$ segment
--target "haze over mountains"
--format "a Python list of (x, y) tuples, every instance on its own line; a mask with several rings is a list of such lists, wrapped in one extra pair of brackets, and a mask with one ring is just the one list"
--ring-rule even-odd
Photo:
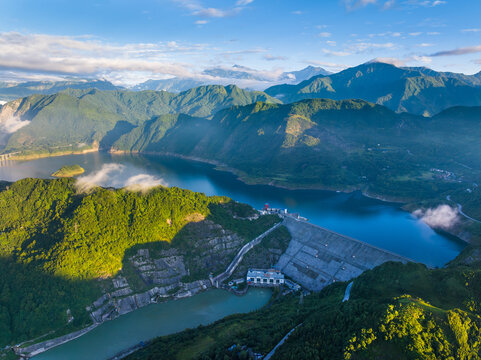
[(207, 69), (203, 71), (203, 75), (207, 75), (210, 79), (201, 80), (193, 78), (173, 78), (161, 80), (149, 80), (133, 87), (132, 90), (162, 90), (174, 92), (181, 92), (197, 86), (212, 84), (236, 84), (242, 87), (253, 88), (262, 90), (268, 87), (273, 83), (281, 83), (296, 84), (317, 75), (328, 75), (331, 73), (322, 68), (310, 66), (298, 71), (285, 72), (278, 74), (267, 74), (261, 71), (239, 65), (235, 65), (230, 68), (222, 67), (216, 67)]

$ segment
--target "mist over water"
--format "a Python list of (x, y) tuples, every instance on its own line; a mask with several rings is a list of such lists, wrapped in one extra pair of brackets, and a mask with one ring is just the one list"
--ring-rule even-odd
[[(13, 181), (26, 177), (35, 177), (48, 178), (54, 172), (64, 165), (78, 164), (86, 170), (84, 177), (97, 179), (97, 184), (103, 186), (121, 187), (131, 185), (137, 181), (149, 185), (158, 184), (185, 188), (211, 195), (225, 195), (260, 209), (267, 202), (272, 207), (288, 208), (290, 212), (298, 212), (315, 224), (366, 242), (431, 266), (442, 266), (455, 257), (466, 246), (463, 242), (436, 233), (424, 221), (402, 210), (398, 204), (388, 203), (365, 197), (358, 192), (349, 194), (323, 191), (305, 190), (288, 190), (267, 186), (247, 185), (237, 180), (232, 174), (217, 171), (210, 165), (167, 157), (131, 155), (115, 155), (104, 153), (91, 153), (82, 155), (74, 155), (41, 159), (25, 162), (16, 162), (0, 168), (0, 179)], [(446, 212), (436, 211), (423, 220), (437, 220)]]

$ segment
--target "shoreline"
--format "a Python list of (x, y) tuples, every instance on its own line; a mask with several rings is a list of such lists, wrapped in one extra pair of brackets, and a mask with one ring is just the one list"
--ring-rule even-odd
[[(152, 302), (146, 305), (119, 315), (113, 318), (109, 318), (100, 322), (95, 322), (85, 327), (67, 334), (50, 339), (45, 341), (32, 344), (24, 348), (12, 346), (12, 349), (19, 358), (27, 360), (46, 352), (56, 347), (60, 346), (87, 334), (99, 326), (110, 321), (112, 321), (124, 315), (135, 312), (135, 311), (148, 306), (165, 303), (191, 297), (210, 290), (222, 290), (231, 293), (236, 296), (241, 297), (245, 296), (248, 290), (248, 286), (243, 294), (231, 291), (231, 289), (219, 288), (210, 287), (210, 288), (205, 289), (198, 292), (188, 294), (184, 293), (179, 296), (174, 296), (163, 301), (156, 302)], [(120, 354), (129, 350), (130, 348), (121, 351), (112, 358), (115, 359), (121, 359), (115, 357)], [(35, 347), (39, 349), (23, 352), (27, 349), (31, 348)], [(142, 342), (147, 343), (151, 339), (147, 339)]]
[[(410, 201), (405, 199), (395, 198), (390, 198), (386, 196), (368, 192), (359, 187), (347, 187), (342, 189), (323, 186), (302, 186), (278, 184), (275, 181), (267, 182), (267, 179), (256, 181), (250, 178), (240, 170), (230, 167), (225, 164), (215, 160), (210, 160), (199, 157), (191, 156), (168, 152), (158, 152), (146, 151), (146, 152), (111, 149), (105, 152), (114, 155), (154, 155), (177, 158), (189, 161), (193, 161), (214, 166), (214, 170), (233, 174), (237, 180), (247, 185), (253, 185), (270, 186), (282, 189), (294, 191), (299, 190), (308, 190), (332, 192), (342, 193), (346, 194), (358, 191), (364, 196), (368, 198), (399, 205), (402, 210), (407, 212), (412, 215), (412, 212), (406, 208)], [(45, 153), (32, 156), (13, 156), (8, 160), (15, 161), (25, 161), (43, 158), (71, 155), (79, 155), (89, 153), (100, 153), (99, 147), (94, 145), (94, 147), (82, 151), (74, 152), (57, 153), (51, 154)], [(455, 237), (465, 244), (470, 245), (472, 244), (469, 239), (461, 237), (459, 232), (433, 228), (428, 225), (435, 232), (441, 231)]]

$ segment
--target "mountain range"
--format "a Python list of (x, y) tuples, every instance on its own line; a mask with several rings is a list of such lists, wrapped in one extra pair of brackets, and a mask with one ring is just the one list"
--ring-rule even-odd
[(262, 92), (243, 90), (234, 85), (226, 86), (212, 85), (199, 87), (177, 94), (166, 92), (145, 91), (137, 92), (121, 90), (103, 91), (95, 89), (84, 90), (70, 89), (51, 95), (35, 95), (8, 103), (0, 108), (0, 145), (6, 145), (5, 151), (31, 151), (35, 152), (50, 151), (72, 151), (69, 149), (84, 149), (96, 145), (106, 146), (105, 141), (112, 141), (122, 134), (145, 121), (162, 114), (177, 113), (186, 113), (194, 116), (207, 117), (224, 108), (236, 105), (244, 105), (259, 101), (280, 102)]
[(246, 81), (245, 84), (252, 87), (264, 88), (273, 83), (278, 83), (285, 82), (291, 84), (295, 84), (318, 75), (329, 75), (331, 73), (320, 67), (309, 66), (299, 71), (284, 72), (274, 77), (268, 76), (260, 71), (239, 65), (235, 65), (230, 68), (218, 67), (211, 68), (204, 70), (202, 74), (211, 77), (211, 79), (200, 80), (196, 78), (182, 78), (176, 77), (168, 79), (156, 80), (149, 80), (133, 87), (132, 90), (162, 90), (174, 92), (181, 92), (196, 87), (204, 85), (223, 83), (228, 84), (234, 84)]
[(437, 72), (427, 68), (401, 68), (390, 64), (378, 62), (370, 62), (329, 75), (323, 75), (315, 76), (296, 85), (277, 85), (264, 90), (270, 95), (276, 97), (286, 103), (311, 98), (327, 98), (336, 100), (347, 99), (361, 99), (385, 106), (396, 112), (406, 112), (419, 115), (430, 116), (450, 107), (459, 105), (468, 106), (481, 106), (481, 72), (471, 76), (462, 74)]
[(117, 90), (123, 88), (114, 85), (108, 81), (104, 80), (89, 80), (82, 79), (78, 80), (52, 81), (32, 81), (16, 83), (12, 83), (6, 82), (0, 83), (0, 101), (9, 101), (35, 94), (54, 94), (69, 88), (74, 89), (88, 89), (95, 88), (101, 90)]

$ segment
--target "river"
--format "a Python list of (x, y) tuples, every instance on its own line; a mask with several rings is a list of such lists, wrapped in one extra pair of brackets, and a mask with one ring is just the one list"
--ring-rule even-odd
[(260, 308), (267, 303), (271, 295), (271, 291), (267, 289), (250, 289), (246, 296), (240, 297), (234, 295), (226, 291), (214, 289), (188, 298), (157, 304), (150, 305), (106, 322), (81, 337), (33, 357), (36, 360), (104, 360), (115, 355), (120, 352), (141, 342), (159, 336), (175, 333), (186, 329), (208, 324), (234, 313), (246, 313)]

